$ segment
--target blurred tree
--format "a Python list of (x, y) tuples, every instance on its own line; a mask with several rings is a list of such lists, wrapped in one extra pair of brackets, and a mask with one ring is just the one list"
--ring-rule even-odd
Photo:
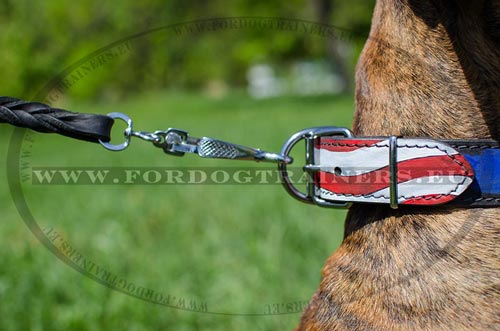
[[(341, 40), (334, 38), (328, 38), (325, 40), (326, 46), (326, 50), (332, 70), (340, 76), (344, 84), (343, 87), (343, 92), (351, 91), (352, 87), (351, 71), (348, 68), (346, 52), (341, 51), (346, 48), (345, 43)], [(336, 1), (334, 0), (311, 0), (312, 3), (315, 9), (317, 20), (322, 24), (329, 25), (331, 20), (332, 10)]]
[[(285, 2), (275, 2), (264, 0), (247, 0), (200, 2), (192, 0), (176, 1), (146, 0), (142, 1), (122, 0), (119, 4), (101, 1), (70, 2), (59, 0), (38, 2), (27, 0), (1, 0), (0, 5), (0, 65), (3, 77), (2, 94), (26, 97), (33, 96), (48, 81), (66, 67), (103, 46), (125, 37), (159, 26), (196, 20), (200, 18), (242, 16), (295, 18), (319, 22), (345, 28), (362, 41), (367, 36), (374, 0), (292, 0)], [(283, 65), (298, 60), (331, 57), (335, 70), (352, 86), (352, 69), (358, 50), (343, 52), (348, 44), (331, 38), (327, 39), (299, 32), (274, 29), (244, 28), (176, 34), (172, 29), (162, 30), (133, 40), (133, 50), (124, 62), (116, 61), (96, 70), (65, 92), (71, 97), (89, 99), (123, 95), (146, 90), (173, 87), (200, 88), (210, 79), (221, 80), (232, 86), (242, 86), (245, 82), (246, 69), (252, 64), (263, 61)]]

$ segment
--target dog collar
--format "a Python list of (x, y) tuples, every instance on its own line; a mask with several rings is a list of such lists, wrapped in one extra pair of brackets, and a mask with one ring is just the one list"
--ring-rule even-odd
[(307, 174), (307, 190), (304, 194), (296, 188), (289, 177), (286, 164), (280, 164), (280, 174), (285, 188), (292, 196), (304, 202), (330, 207), (346, 207), (353, 203), (367, 203), (388, 204), (393, 208), (403, 205), (448, 205), (464, 207), (500, 207), (500, 145), (498, 141), (490, 140), (440, 140), (424, 138), (384, 137), (355, 137), (351, 131), (345, 128), (331, 127), (318, 127), (300, 131), (291, 137), (284, 145), (281, 154), (287, 157), (292, 149), (299, 141), (306, 140), (306, 164), (303, 169)]

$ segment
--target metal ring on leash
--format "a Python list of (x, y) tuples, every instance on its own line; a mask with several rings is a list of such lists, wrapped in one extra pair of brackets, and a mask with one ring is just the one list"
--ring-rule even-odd
[(114, 119), (120, 119), (127, 123), (127, 127), (124, 132), (125, 140), (123, 143), (117, 145), (106, 142), (99, 140), (99, 143), (104, 147), (109, 150), (114, 151), (120, 151), (126, 149), (130, 143), (130, 138), (133, 131), (132, 129), (133, 127), (133, 123), (131, 118), (126, 115), (122, 113), (117, 112), (113, 112), (106, 115)]

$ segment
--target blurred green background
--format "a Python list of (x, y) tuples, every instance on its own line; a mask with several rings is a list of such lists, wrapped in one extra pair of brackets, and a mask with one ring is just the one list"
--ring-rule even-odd
[[(0, 330), (291, 330), (298, 322), (301, 310), (317, 288), (323, 263), (341, 242), (345, 211), (319, 208), (298, 203), (277, 185), (33, 185), (29, 178), (33, 167), (203, 167), (254, 166), (240, 161), (204, 160), (191, 155), (180, 158), (169, 156), (145, 142), (133, 141), (127, 152), (111, 153), (98, 145), (66, 139), (59, 136), (26, 133), (21, 141), (12, 138), (13, 129), (3, 124), (0, 134), (0, 157), (4, 165), (0, 175), (0, 196), (2, 203), (0, 278)], [(119, 2), (11, 1), (0, 1), (2, 95), (45, 101), (55, 106), (81, 112), (106, 113), (117, 110), (132, 117), (137, 130), (152, 130), (176, 127), (185, 129), (195, 136), (208, 136), (277, 152), (286, 138), (302, 128), (325, 125), (350, 126), (354, 107), (352, 91), (355, 62), (368, 34), (373, 1), (352, 0), (348, 1), (293, 0), (288, 2), (244, 1), (199, 3), (194, 1), (123, 1)], [(144, 301), (105, 287), (64, 263), (35, 237), (15, 207), (26, 204), (39, 228), (56, 230), (66, 244), (100, 268), (138, 287), (145, 287), (170, 298), (168, 307)], [(9, 179), (21, 183), (22, 197), (9, 191), (8, 177), (17, 171), (7, 169), (8, 149), (20, 142), (22, 159), (10, 160), (29, 180)], [(120, 140), (120, 124), (112, 139)]]

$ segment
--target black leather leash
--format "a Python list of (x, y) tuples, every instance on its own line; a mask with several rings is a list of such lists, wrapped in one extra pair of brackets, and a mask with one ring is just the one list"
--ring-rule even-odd
[(111, 128), (114, 122), (113, 118), (105, 115), (78, 113), (51, 107), (43, 103), (37, 102), (30, 102), (15, 98), (9, 97), (0, 97), (0, 123), (7, 123), (16, 126), (30, 129), (44, 133), (55, 133), (81, 140), (97, 143), (100, 141), (106, 142), (110, 141), (110, 136)]

